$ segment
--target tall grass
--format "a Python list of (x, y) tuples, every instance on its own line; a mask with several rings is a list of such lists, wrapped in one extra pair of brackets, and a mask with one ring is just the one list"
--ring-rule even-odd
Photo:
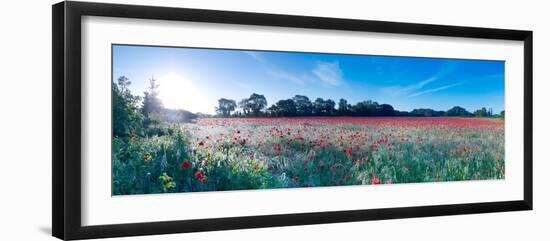
[(161, 134), (140, 136), (130, 134), (128, 142), (113, 138), (113, 195), (134, 194), (282, 188), (349, 185), (362, 185), (498, 179), (504, 178), (504, 121), (483, 119), (431, 118), (332, 118), (261, 119), (205, 119), (193, 124), (163, 125)]

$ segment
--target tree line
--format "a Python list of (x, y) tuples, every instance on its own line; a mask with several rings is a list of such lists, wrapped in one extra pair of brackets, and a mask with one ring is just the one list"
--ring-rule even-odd
[(264, 95), (255, 93), (249, 97), (243, 99), (237, 103), (235, 100), (224, 98), (219, 98), (216, 112), (218, 117), (297, 117), (320, 116), (401, 116), (424, 117), (441, 117), (445, 116), (460, 117), (497, 117), (504, 118), (504, 110), (498, 114), (494, 114), (491, 108), (482, 108), (473, 112), (467, 111), (464, 107), (456, 106), (446, 111), (438, 111), (427, 108), (423, 108), (415, 109), (409, 112), (396, 110), (389, 104), (379, 104), (378, 102), (370, 100), (360, 101), (354, 105), (349, 104), (347, 100), (342, 98), (338, 100), (338, 103), (331, 99), (316, 98), (312, 102), (307, 96), (301, 95), (296, 95), (292, 98), (280, 100), (268, 107), (267, 101)]
[[(446, 111), (438, 111), (431, 109), (415, 109), (409, 112), (395, 110), (390, 104), (380, 104), (372, 100), (361, 101), (353, 105), (343, 98), (338, 100), (338, 103), (330, 99), (317, 98), (312, 101), (305, 95), (296, 95), (292, 98), (280, 100), (269, 107), (265, 95), (254, 93), (247, 98), (242, 99), (238, 103), (234, 100), (223, 98), (219, 99), (215, 117), (300, 117), (323, 116), (402, 116), (425, 117), (453, 116), (466, 117), (493, 117), (504, 118), (504, 110), (498, 114), (493, 114), (492, 109), (482, 108), (471, 113), (462, 107), (456, 106)], [(169, 109), (164, 107), (159, 97), (158, 85), (155, 78), (151, 78), (148, 89), (143, 93), (143, 97), (132, 94), (129, 88), (131, 82), (126, 76), (120, 76), (112, 86), (113, 137), (127, 138), (133, 134), (140, 135), (159, 135), (170, 131), (160, 123), (174, 123), (191, 122), (200, 117), (210, 117), (211, 115), (195, 113), (180, 109)]]
[(131, 82), (126, 76), (122, 76), (117, 79), (116, 84), (113, 80), (111, 88), (112, 100), (113, 130), (113, 136), (126, 139), (130, 136), (135, 135), (143, 136), (144, 135), (165, 134), (170, 130), (159, 124), (163, 123), (175, 123), (188, 122), (199, 117), (199, 115), (180, 109), (169, 109), (164, 107), (158, 95), (159, 93), (158, 88), (159, 86), (154, 78), (149, 79), (149, 88), (144, 92), (142, 97), (132, 94), (129, 88)]

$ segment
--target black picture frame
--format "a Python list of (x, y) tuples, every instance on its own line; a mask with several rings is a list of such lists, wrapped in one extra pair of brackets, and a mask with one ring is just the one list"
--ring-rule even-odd
[[(532, 178), (532, 132), (533, 88), (532, 75), (533, 35), (531, 31), (451, 26), (331, 18), (238, 12), (113, 4), (68, 1), (58, 3), (52, 6), (53, 25), (52, 60), (53, 64), (52, 77), (53, 82), (52, 159), (53, 190), (52, 199), (52, 235), (61, 239), (81, 239), (192, 232), (235, 229), (330, 223), (435, 216), (509, 211), (532, 210), (533, 199)], [(157, 222), (141, 222), (136, 219), (136, 223), (90, 226), (82, 226), (81, 221), (81, 96), (81, 20), (82, 16), (93, 16), (221, 23), (266, 26), (274, 26), (319, 29), (440, 36), (523, 41), (524, 47), (524, 189), (523, 199), (498, 202), (470, 203), (451, 205), (445, 205), (324, 212), (189, 220), (180, 220)]]

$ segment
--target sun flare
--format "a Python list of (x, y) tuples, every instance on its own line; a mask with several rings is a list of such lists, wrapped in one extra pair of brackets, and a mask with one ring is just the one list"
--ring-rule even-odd
[(200, 90), (190, 79), (177, 74), (167, 74), (156, 78), (159, 85), (159, 97), (166, 108), (179, 109), (184, 109), (196, 113), (196, 112), (207, 113), (213, 113), (215, 104), (210, 101), (207, 94)]

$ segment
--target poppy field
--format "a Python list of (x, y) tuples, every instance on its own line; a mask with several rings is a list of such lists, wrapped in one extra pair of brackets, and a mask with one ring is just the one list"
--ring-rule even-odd
[(263, 189), (355, 185), (380, 185), (412, 183), (501, 179), (505, 178), (504, 153), (504, 123), (503, 119), (479, 118), (435, 117), (418, 118), (406, 117), (296, 117), (292, 118), (203, 118), (191, 123), (161, 124), (163, 135), (137, 135), (129, 132), (126, 142), (113, 138), (113, 164), (112, 168), (113, 194), (118, 195), (157, 193)]
[(496, 180), (505, 178), (505, 151), (504, 60), (455, 59), (330, 53), (301, 52), (113, 44), (111, 70), (111, 195), (120, 195), (298, 188), (333, 187), (357, 185), (390, 185), (461, 181)]

